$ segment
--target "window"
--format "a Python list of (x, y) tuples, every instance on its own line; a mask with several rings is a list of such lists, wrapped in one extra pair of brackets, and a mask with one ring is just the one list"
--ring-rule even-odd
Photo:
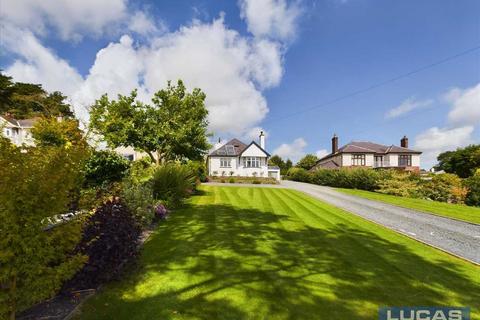
[(220, 167), (225, 168), (230, 168), (231, 166), (231, 159), (229, 158), (220, 158)]
[(412, 156), (410, 155), (399, 155), (399, 166), (404, 167), (406, 167), (411, 166), (412, 160)]
[(11, 130), (9, 129), (5, 129), (5, 133), (7, 137), (11, 136)]
[(352, 166), (365, 166), (366, 162), (366, 158), (365, 154), (353, 154), (352, 157)]
[(251, 168), (259, 168), (260, 166), (261, 161), (259, 157), (244, 157), (244, 167)]

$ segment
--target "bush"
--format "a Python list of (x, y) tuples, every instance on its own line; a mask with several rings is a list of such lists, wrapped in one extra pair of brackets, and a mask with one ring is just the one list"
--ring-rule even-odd
[(201, 161), (191, 161), (187, 162), (187, 167), (194, 173), (195, 173), (197, 180), (201, 182), (207, 182), (207, 171), (206, 167), (205, 162)]
[(155, 202), (153, 195), (152, 183), (150, 181), (144, 182), (135, 182), (131, 177), (123, 181), (120, 194), (123, 201), (137, 221), (144, 227), (149, 225), (153, 222), (155, 215), (155, 210), (154, 206)]
[(257, 180), (253, 180), (252, 183), (253, 184), (261, 184), (261, 181)]
[(235, 179), (234, 178), (230, 178), (229, 181), (229, 183), (235, 183)]
[(187, 166), (175, 164), (166, 164), (155, 169), (152, 180), (153, 195), (155, 199), (164, 201), (167, 205), (168, 208), (180, 205), (183, 199), (189, 196), (194, 190), (196, 183), (196, 176)]
[(113, 182), (118, 182), (122, 180), (126, 173), (130, 165), (129, 161), (112, 151), (107, 151), (95, 151), (87, 160), (85, 164), (85, 182), (87, 186), (100, 186), (109, 184)]
[(308, 171), (302, 168), (293, 167), (288, 170), (287, 175), (288, 179), (290, 180), (302, 182), (311, 182), (311, 174), (308, 173)]
[(468, 191), (465, 202), (467, 205), (474, 206), (480, 206), (480, 169), (477, 169), (476, 173), (471, 177), (467, 179), (465, 179), (464, 183), (465, 185), (468, 189)]
[(152, 162), (150, 158), (146, 157), (139, 159), (131, 162), (128, 172), (129, 179), (136, 183), (139, 183), (148, 181), (152, 178), (155, 167)]
[(89, 217), (84, 228), (82, 239), (76, 249), (76, 253), (89, 256), (88, 261), (82, 269), (69, 281), (64, 285), (64, 291), (95, 288), (119, 275), (123, 267), (137, 256), (138, 250), (139, 238), (141, 234), (141, 229), (126, 206), (118, 200), (108, 201), (97, 209), (94, 214)]
[(343, 188), (349, 188), (373, 191), (379, 188), (381, 182), (387, 179), (392, 174), (387, 170), (379, 171), (370, 169), (358, 168), (353, 169), (349, 168), (345, 168), (337, 170), (323, 169), (319, 169), (313, 172), (309, 173), (310, 177), (305, 179), (308, 181), (320, 185)]
[(459, 177), (453, 174), (445, 173), (447, 174), (443, 174), (435, 175), (432, 180), (424, 183), (421, 191), (424, 197), (428, 198), (432, 200), (451, 203), (464, 203), (467, 193), (467, 189), (463, 186), (462, 181)]
[(415, 198), (421, 197), (421, 189), (419, 183), (420, 182), (418, 176), (403, 172), (392, 171), (390, 178), (383, 180), (380, 184), (378, 192), (386, 194), (404, 197), (408, 197)]
[(71, 277), (82, 265), (86, 259), (81, 253), (71, 254), (81, 237), (81, 226), (78, 219), (46, 231), (47, 218), (67, 212), (71, 199), (71, 190), (76, 189), (81, 178), (80, 170), (85, 157), (85, 150), (76, 146), (58, 147), (17, 148), (0, 136), (0, 288), (0, 318), (14, 318), (16, 311), (24, 309), (55, 294), (65, 280)]

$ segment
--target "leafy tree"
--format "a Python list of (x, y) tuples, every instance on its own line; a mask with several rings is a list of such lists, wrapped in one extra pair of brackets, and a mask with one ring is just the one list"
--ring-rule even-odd
[(78, 121), (73, 119), (67, 119), (59, 121), (55, 118), (43, 118), (37, 121), (32, 129), (32, 136), (34, 139), (37, 146), (71, 146), (73, 145), (87, 149), (88, 145), (83, 133), (78, 126)]
[(89, 186), (100, 186), (112, 183), (113, 182), (118, 182), (122, 180), (130, 166), (129, 161), (116, 153), (112, 151), (103, 150), (93, 152), (91, 156), (87, 160), (85, 164), (85, 183)]
[(207, 118), (208, 112), (204, 104), (205, 94), (198, 88), (189, 93), (180, 79), (175, 87), (168, 82), (167, 88), (157, 92), (152, 99), (153, 105), (144, 104), (136, 100), (137, 94), (134, 90), (130, 96), (119, 95), (117, 100), (111, 100), (105, 95), (95, 102), (90, 113), (90, 124), (92, 129), (103, 137), (110, 147), (131, 146), (148, 154), (154, 162), (178, 160), (201, 160), (210, 147), (207, 138)]
[(310, 170), (316, 163), (318, 160), (318, 159), (315, 155), (311, 154), (307, 154), (301, 159), (297, 162), (296, 166), (300, 168), (302, 168), (306, 170)]
[(476, 173), (472, 176), (464, 180), (466, 186), (468, 190), (467, 196), (465, 202), (467, 205), (474, 206), (480, 206), (480, 169), (477, 169)]
[(29, 118), (37, 116), (61, 116), (70, 118), (74, 116), (70, 106), (66, 101), (67, 97), (58, 91), (49, 93), (44, 90), (41, 85), (28, 83), (14, 82), (11, 77), (5, 75), (0, 72), (0, 114), (10, 113), (13, 117), (20, 119)]
[(471, 145), (464, 148), (459, 148), (455, 151), (448, 151), (440, 154), (437, 158), (439, 164), (435, 167), (439, 170), (443, 170), (448, 173), (453, 173), (457, 175), (462, 178), (467, 178), (475, 173), (476, 169), (480, 168), (480, 145)]
[(17, 148), (5, 138), (0, 138), (0, 210), (0, 285), (0, 318), (4, 319), (9, 317), (14, 320), (16, 311), (24, 309), (56, 293), (63, 281), (71, 277), (81, 267), (86, 258), (79, 254), (72, 254), (73, 249), (80, 239), (81, 231), (80, 221), (75, 220), (49, 230), (45, 230), (49, 223), (48, 218), (66, 212), (71, 199), (70, 190), (74, 189), (79, 180), (80, 170), (85, 154), (82, 149), (73, 147), (39, 147)]
[(289, 169), (293, 167), (293, 164), (291, 160), (289, 159), (288, 158), (285, 164), (285, 170), (287, 173)]

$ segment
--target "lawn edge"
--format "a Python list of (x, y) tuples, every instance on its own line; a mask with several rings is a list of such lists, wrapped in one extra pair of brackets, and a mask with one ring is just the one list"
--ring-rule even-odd
[[(467, 223), (473, 225), (480, 226), (480, 223), (478, 223), (458, 218), (455, 218), (428, 211), (420, 209), (408, 208), (410, 207), (403, 206), (382, 200), (374, 199), (372, 199), (358, 195), (349, 193), (344, 191), (342, 188), (332, 188), (336, 191), (341, 192), (350, 196), (355, 196), (364, 199), (381, 202), (390, 205), (403, 209), (414, 210), (422, 213), (440, 217), (457, 221)], [(363, 191), (365, 190), (356, 189), (352, 189), (350, 190), (356, 190)]]
[[(356, 216), (364, 220), (374, 224), (385, 229), (392, 231), (407, 238), (412, 239), (418, 242), (443, 252), (449, 255), (460, 259), (466, 262), (474, 265), (480, 267), (480, 263), (471, 260), (460, 256), (456, 254), (443, 249), (419, 239), (415, 238), (408, 234), (395, 229), (391, 228), (372, 220), (355, 213), (336, 206), (325, 201), (316, 198), (303, 191), (292, 189), (289, 190), (294, 190), (314, 199), (314, 200), (322, 202), (343, 211)], [(403, 208), (405, 207), (400, 207)]]

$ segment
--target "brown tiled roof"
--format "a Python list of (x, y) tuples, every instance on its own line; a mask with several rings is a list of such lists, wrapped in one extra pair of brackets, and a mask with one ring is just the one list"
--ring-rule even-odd
[(321, 168), (332, 169), (336, 169), (340, 167), (334, 160), (330, 160), (321, 164), (318, 164), (311, 169), (313, 170), (315, 168)]
[[(241, 154), (247, 147), (247, 145), (237, 139), (232, 139), (219, 148), (210, 153), (209, 156), (237, 156)], [(233, 148), (228, 147), (228, 149), (227, 146), (233, 146)], [(228, 151), (226, 150), (229, 149)]]
[(339, 154), (346, 153), (372, 153), (376, 154), (399, 153), (408, 153), (421, 154), (422, 152), (414, 150), (393, 145), (387, 146), (375, 143), (362, 141), (353, 141), (338, 149), (338, 151), (334, 154), (330, 154), (318, 160), (317, 163), (324, 160)]

